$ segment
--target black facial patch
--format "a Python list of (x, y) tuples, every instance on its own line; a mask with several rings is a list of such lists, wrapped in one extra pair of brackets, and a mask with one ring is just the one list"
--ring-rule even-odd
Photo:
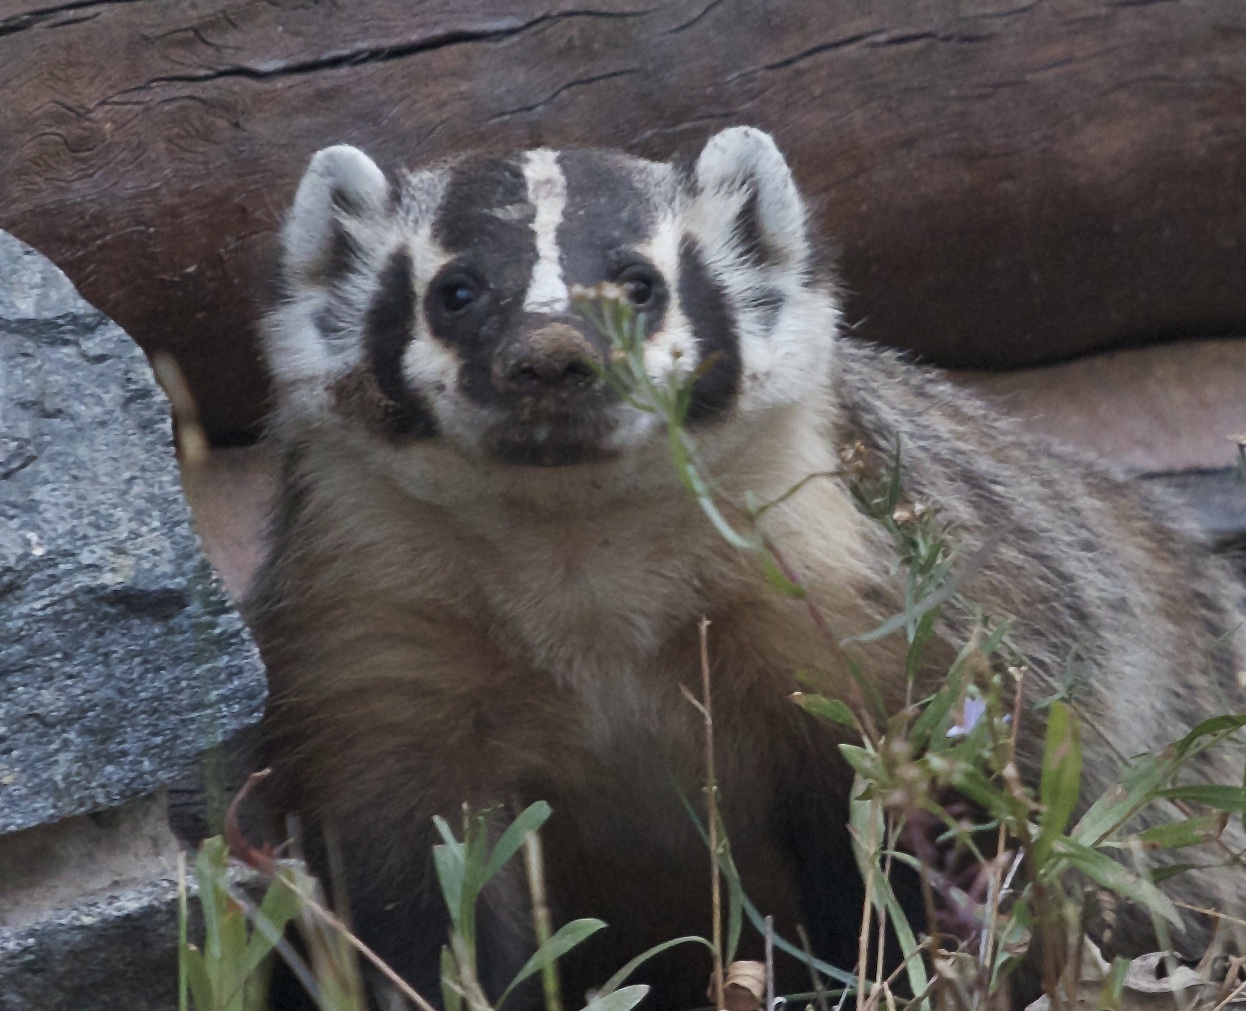
[(522, 254), (528, 261), (526, 269), (519, 272), (525, 286), (536, 257), (532, 224), (536, 210), (528, 200), (522, 164), (517, 158), (502, 159), (468, 159), (456, 165), (450, 172), (445, 191), (433, 229), (434, 239), (451, 255), (469, 257), (491, 254), (500, 247), (510, 247), (510, 252)]
[(559, 161), (566, 183), (567, 201), (557, 235), (563, 273), (568, 286), (625, 281), (630, 272), (649, 270), (657, 280), (649, 303), (637, 309), (643, 312), (647, 337), (660, 329), (669, 297), (666, 282), (649, 262), (633, 250), (650, 239), (657, 224), (658, 207), (652, 182), (642, 177), (642, 169), (630, 159), (611, 152), (583, 149), (559, 152)]
[[(441, 206), (433, 227), (434, 239), (452, 258), (430, 284), (423, 307), (433, 336), (455, 352), (462, 364), (460, 381), (464, 395), (483, 404), (496, 399), (491, 384), (492, 361), (497, 350), (519, 326), (524, 298), (538, 257), (532, 225), (536, 210), (529, 201), (521, 162), (516, 159), (474, 159), (460, 163), (451, 172)], [(464, 282), (471, 286), (476, 297), (468, 307), (456, 312), (448, 292)]]
[(692, 238), (685, 237), (680, 247), (679, 294), (682, 310), (690, 321), (704, 371), (694, 384), (687, 419), (690, 423), (711, 420), (722, 415), (733, 405), (738, 395), (742, 372), (738, 334), (733, 313), (724, 290), (710, 276), (698, 246)]
[(402, 370), (402, 358), (414, 335), (415, 296), (410, 252), (404, 248), (391, 254), (380, 276), (378, 288), (364, 317), (363, 336), (364, 382), (357, 378), (334, 392), (342, 409), (355, 409), (372, 428), (381, 428), (388, 436), (427, 440), (436, 434), (436, 422), (426, 403), (407, 383)]
[(644, 188), (634, 169), (620, 156), (596, 150), (570, 150), (559, 153), (559, 163), (566, 181), (567, 200), (557, 237), (563, 260), (562, 267), (567, 283), (589, 285), (612, 279), (610, 273), (618, 267), (610, 260), (620, 252), (645, 242), (651, 235), (656, 222), (651, 193)]

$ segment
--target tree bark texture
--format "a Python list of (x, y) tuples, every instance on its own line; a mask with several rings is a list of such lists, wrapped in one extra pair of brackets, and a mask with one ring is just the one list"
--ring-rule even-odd
[(353, 0), (71, 0), (0, 0), (0, 225), (44, 252), (148, 350), (171, 349), (183, 366), (210, 432), (222, 441), (254, 430), (266, 390), (254, 349), (258, 298), (283, 210), (311, 153), (328, 143), (354, 142), (389, 169), (459, 153), (532, 145), (607, 144), (657, 158), (694, 150), (716, 128), (747, 122), (774, 132), (837, 249), (851, 323), (861, 337), (914, 350), (942, 364), (975, 367), (1023, 366), (1129, 342), (1246, 330), (1246, 5), (1240, 0), (604, 0)]

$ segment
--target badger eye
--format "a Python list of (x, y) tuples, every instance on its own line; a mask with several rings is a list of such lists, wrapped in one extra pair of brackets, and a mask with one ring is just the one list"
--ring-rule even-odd
[(466, 277), (451, 277), (442, 283), (439, 289), (439, 298), (443, 308), (449, 313), (459, 313), (465, 310), (478, 299), (478, 289), (476, 283)]
[(653, 268), (642, 264), (636, 264), (622, 270), (614, 282), (622, 289), (633, 306), (640, 309), (646, 308), (652, 303), (659, 280)]

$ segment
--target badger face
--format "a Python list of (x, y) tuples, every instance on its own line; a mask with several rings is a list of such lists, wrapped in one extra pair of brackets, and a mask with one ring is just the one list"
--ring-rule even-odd
[(607, 338), (576, 312), (576, 286), (616, 285), (643, 321), (645, 370), (656, 384), (692, 384), (687, 424), (710, 444), (746, 424), (752, 415), (798, 401), (826, 385), (836, 310), (830, 292), (810, 277), (805, 210), (787, 165), (767, 134), (739, 127), (712, 137), (691, 172), (609, 151), (537, 149), (498, 159), (469, 159), (412, 173), (392, 183), (360, 150), (339, 145), (317, 153), (303, 178), (284, 233), (285, 302), (269, 318), (266, 349), (284, 412), (339, 426), (413, 455), (434, 446), (480, 463), (525, 468), (606, 464), (664, 443), (665, 421), (622, 399), (600, 376), (611, 355)]

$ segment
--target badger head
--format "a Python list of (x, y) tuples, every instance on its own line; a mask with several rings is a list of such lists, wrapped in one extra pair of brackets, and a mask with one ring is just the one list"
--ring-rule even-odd
[(733, 128), (712, 137), (690, 171), (609, 151), (536, 149), (500, 159), (475, 158), (412, 172), (393, 182), (360, 150), (340, 145), (316, 153), (301, 183), (284, 232), (283, 272), (288, 296), (269, 319), (265, 346), (279, 396), (278, 421), (332, 425), (345, 438), (384, 444), (391, 455), (446, 454), (484, 468), (606, 467), (665, 447), (664, 421), (630, 403), (600, 377), (611, 350), (605, 337), (576, 312), (575, 287), (614, 283), (643, 320), (643, 365), (655, 384), (692, 384), (686, 424), (708, 451), (723, 451), (745, 437), (757, 415), (807, 399), (826, 387), (837, 308), (828, 288), (812, 277), (805, 208), (784, 158), (768, 135), (751, 128)]

